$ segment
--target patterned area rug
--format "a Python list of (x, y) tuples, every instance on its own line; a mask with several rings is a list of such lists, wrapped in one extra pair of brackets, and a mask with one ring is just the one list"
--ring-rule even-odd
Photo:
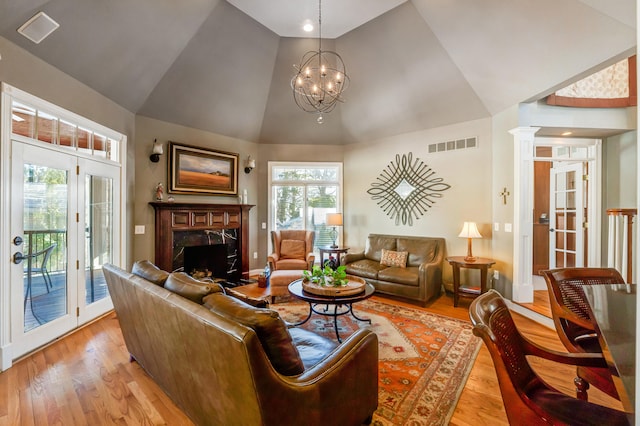
[[(390, 425), (444, 425), (448, 424), (482, 342), (473, 336), (470, 323), (414, 309), (396, 306), (376, 301), (368, 300), (354, 305), (354, 312), (358, 317), (372, 319), (372, 324), (357, 321), (349, 314), (338, 317), (338, 330), (343, 340), (359, 327), (369, 328), (379, 336), (379, 403), (372, 424), (377, 426)], [(309, 304), (301, 302), (288, 302), (270, 305), (279, 312), (285, 321), (295, 322), (305, 319), (308, 313)], [(308, 322), (301, 326), (332, 339), (336, 339), (333, 318), (313, 314)]]

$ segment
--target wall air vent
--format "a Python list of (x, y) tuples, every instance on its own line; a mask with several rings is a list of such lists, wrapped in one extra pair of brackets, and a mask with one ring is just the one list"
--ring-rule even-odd
[(470, 137), (468, 138), (460, 139), (430, 144), (428, 146), (428, 153), (434, 153), (446, 151), (456, 150), (470, 148), (477, 148), (477, 137)]
[(38, 44), (59, 27), (60, 25), (42, 11), (35, 15), (22, 25), (17, 31), (22, 35), (37, 44)]

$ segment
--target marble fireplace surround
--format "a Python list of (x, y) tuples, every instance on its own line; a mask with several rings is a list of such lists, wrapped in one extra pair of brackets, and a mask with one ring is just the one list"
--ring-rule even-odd
[(185, 246), (209, 245), (222, 243), (227, 245), (227, 272), (234, 278), (249, 279), (249, 252), (248, 248), (249, 228), (249, 211), (254, 205), (239, 204), (180, 203), (175, 202), (150, 202), (155, 211), (155, 264), (162, 269), (168, 271), (182, 270), (184, 263), (183, 252)]

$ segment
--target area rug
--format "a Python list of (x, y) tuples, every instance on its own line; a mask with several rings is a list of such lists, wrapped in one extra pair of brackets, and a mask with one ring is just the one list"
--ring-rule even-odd
[[(377, 426), (396, 425), (448, 425), (482, 342), (473, 336), (470, 323), (416, 309), (401, 307), (377, 301), (368, 300), (354, 305), (354, 311), (358, 317), (372, 319), (372, 324), (355, 320), (350, 314), (338, 317), (338, 331), (343, 340), (359, 327), (372, 329), (377, 335), (379, 340), (379, 402), (372, 424)], [(307, 317), (309, 304), (301, 302), (288, 302), (270, 305), (278, 311), (285, 321), (296, 322)], [(302, 327), (336, 340), (333, 318), (315, 314)]]

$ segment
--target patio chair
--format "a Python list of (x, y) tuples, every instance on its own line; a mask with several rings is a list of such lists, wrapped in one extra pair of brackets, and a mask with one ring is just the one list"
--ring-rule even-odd
[(42, 256), (42, 259), (37, 267), (31, 267), (30, 271), (31, 274), (38, 273), (42, 274), (43, 279), (45, 283), (45, 287), (48, 293), (53, 287), (52, 280), (49, 274), (48, 268), (48, 264), (53, 250), (57, 247), (57, 243), (54, 243), (46, 248), (35, 253), (31, 254), (32, 260), (31, 258), (32, 266), (40, 256)]

